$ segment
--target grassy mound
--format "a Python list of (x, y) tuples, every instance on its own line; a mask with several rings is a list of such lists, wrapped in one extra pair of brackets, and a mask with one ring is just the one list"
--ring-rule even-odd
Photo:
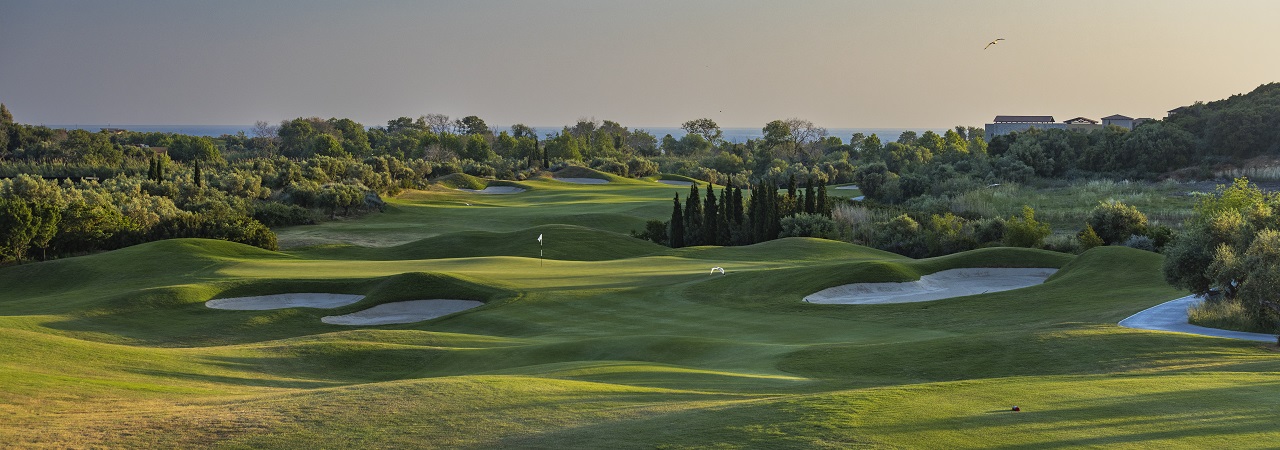
[(555, 178), (587, 178), (607, 180), (612, 182), (624, 180), (624, 178), (615, 175), (602, 172), (586, 167), (575, 166), (568, 166), (552, 173)]
[(466, 189), (481, 190), (488, 186), (487, 181), (477, 177), (463, 173), (452, 173), (432, 180), (432, 182), (445, 187), (453, 189)]
[[(573, 225), (543, 225), (511, 232), (465, 231), (421, 240), (389, 248), (372, 248), (352, 246), (328, 246), (302, 250), (297, 254), (312, 258), (378, 260), (428, 259), (503, 256), (538, 258), (540, 248), (544, 259), (582, 261), (599, 261), (638, 257), (669, 251), (667, 247), (621, 234)], [(544, 245), (539, 245), (537, 238), (540, 234), (544, 236)]]

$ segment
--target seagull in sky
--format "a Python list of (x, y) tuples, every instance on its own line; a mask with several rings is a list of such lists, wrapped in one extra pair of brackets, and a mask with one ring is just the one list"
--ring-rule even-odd
[(996, 44), (1000, 41), (1006, 40), (1003, 38), (998, 38), (988, 43), (984, 48), (984, 50), (985, 50), (991, 46)]

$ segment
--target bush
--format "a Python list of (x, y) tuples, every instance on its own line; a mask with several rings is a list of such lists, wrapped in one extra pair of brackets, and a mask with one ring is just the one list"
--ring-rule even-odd
[(1057, 252), (1074, 254), (1079, 253), (1085, 250), (1082, 246), (1077, 237), (1069, 235), (1054, 235), (1044, 240), (1043, 245), (1044, 249)]
[(1104, 245), (1102, 240), (1093, 229), (1092, 226), (1086, 225), (1086, 228), (1082, 230), (1076, 235), (1079, 243), (1079, 249), (1082, 251), (1088, 250), (1096, 247)]
[(786, 217), (781, 219), (781, 228), (780, 237), (813, 237), (831, 239), (836, 239), (835, 224), (831, 218), (818, 214), (799, 213), (793, 216)]
[(294, 205), (290, 205), (274, 202), (256, 202), (253, 207), (252, 218), (269, 227), (310, 224), (314, 224), (316, 221), (314, 215), (311, 210)]
[(1005, 244), (1018, 247), (1037, 248), (1042, 246), (1044, 239), (1051, 234), (1050, 226), (1034, 219), (1034, 210), (1028, 206), (1024, 206), (1021, 217), (1013, 216), (1007, 222), (1003, 239)]
[(1127, 247), (1154, 252), (1157, 251), (1153, 241), (1150, 237), (1139, 235), (1131, 235), (1128, 239), (1124, 241), (1123, 245)]
[(1092, 211), (1087, 223), (1107, 245), (1122, 243), (1132, 235), (1146, 235), (1147, 217), (1135, 208), (1118, 201), (1100, 202), (1100, 204)]

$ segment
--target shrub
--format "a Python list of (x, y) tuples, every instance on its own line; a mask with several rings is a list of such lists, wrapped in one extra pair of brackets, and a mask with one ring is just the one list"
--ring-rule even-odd
[(1097, 207), (1095, 207), (1087, 221), (1088, 225), (1092, 227), (1105, 244), (1109, 245), (1124, 242), (1130, 235), (1145, 235), (1147, 226), (1147, 217), (1135, 208), (1118, 201), (1101, 202)]
[(793, 216), (787, 217), (781, 219), (781, 228), (780, 237), (813, 237), (833, 239), (836, 238), (835, 227), (835, 223), (831, 218), (818, 214), (799, 213)]
[(1086, 225), (1085, 229), (1081, 230), (1077, 235), (1080, 250), (1083, 251), (1104, 245), (1102, 240), (1090, 225)]
[(1006, 245), (1021, 247), (1036, 248), (1041, 246), (1045, 238), (1052, 233), (1048, 224), (1037, 221), (1034, 216), (1034, 210), (1028, 206), (1023, 206), (1022, 217), (1014, 216), (1007, 221), (1003, 240)]
[(1156, 249), (1154, 242), (1150, 237), (1139, 235), (1131, 235), (1128, 239), (1124, 241), (1123, 245), (1127, 247), (1143, 250), (1154, 252)]

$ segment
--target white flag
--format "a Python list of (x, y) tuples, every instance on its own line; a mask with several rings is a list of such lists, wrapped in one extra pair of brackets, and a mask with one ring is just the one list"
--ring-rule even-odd
[(543, 242), (543, 236), (541, 233), (537, 239), (540, 244), (540, 246)]

